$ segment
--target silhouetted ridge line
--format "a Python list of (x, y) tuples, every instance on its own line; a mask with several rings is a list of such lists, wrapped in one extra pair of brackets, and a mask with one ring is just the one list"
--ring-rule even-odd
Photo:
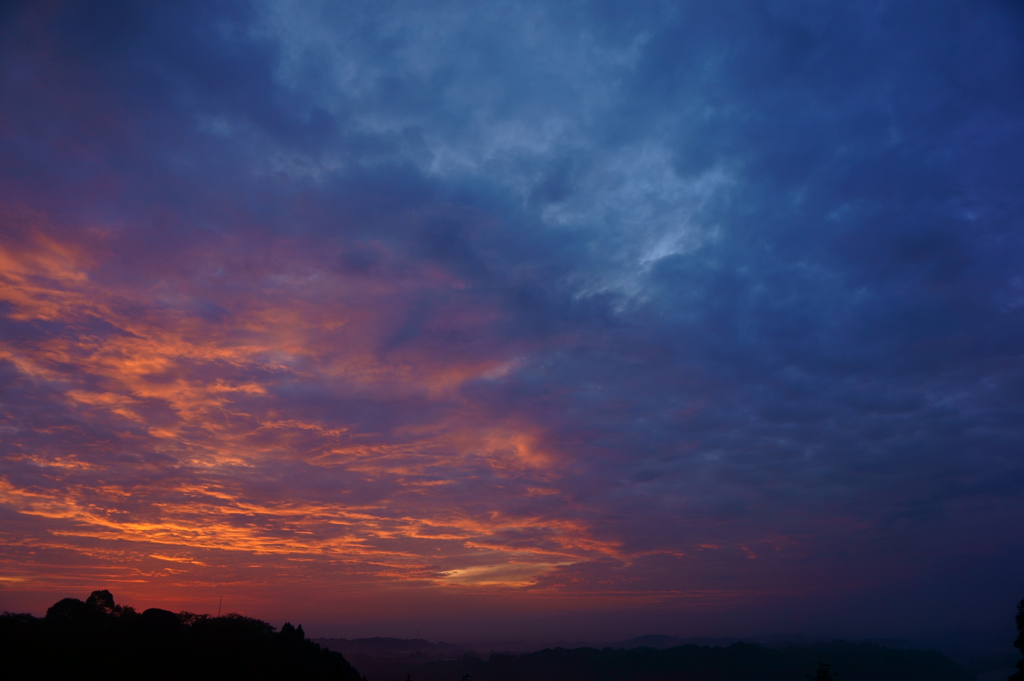
[(139, 614), (133, 608), (117, 605), (109, 591), (94, 591), (86, 601), (66, 597), (49, 608), (44, 619), (25, 614), (4, 613), (0, 618), (0, 652), (6, 669), (18, 670), (13, 678), (126, 679), (248, 679), (272, 679), (365, 681), (340, 653), (329, 651), (306, 639), (302, 627), (285, 623), (279, 631), (266, 622), (236, 614), (214, 617), (208, 615), (151, 608)]
[(418, 662), (413, 658), (375, 658), (359, 655), (352, 656), (369, 681), (457, 681), (468, 675), (471, 681), (797, 681), (810, 678), (828, 678), (825, 674), (835, 674), (840, 681), (972, 681), (971, 673), (941, 653), (902, 649), (896, 650), (865, 643), (856, 644), (838, 640), (824, 644), (770, 648), (754, 644), (736, 643), (726, 647), (687, 645), (663, 649), (640, 647), (630, 649), (558, 648), (523, 654), (492, 654), (487, 660), (468, 654), (456, 660), (430, 660)]
[(467, 651), (465, 647), (443, 642), (433, 643), (424, 639), (403, 639), (387, 637), (372, 637), (355, 639), (333, 638), (320, 638), (316, 640), (322, 647), (345, 654), (346, 656), (365, 655), (376, 657), (428, 656), (433, 659), (458, 657)]

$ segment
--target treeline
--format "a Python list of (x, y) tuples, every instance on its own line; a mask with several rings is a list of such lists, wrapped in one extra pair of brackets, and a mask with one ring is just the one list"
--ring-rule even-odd
[[(1016, 626), (1018, 635), (1013, 645), (1024, 655), (1024, 598), (1018, 603), (1016, 617)], [(1024, 681), (1024, 656), (1017, 663), (1017, 672), (1008, 681)]]
[(140, 613), (131, 608), (117, 605), (109, 591), (94, 591), (85, 602), (68, 597), (51, 606), (43, 619), (26, 614), (4, 613), (0, 618), (0, 651), (5, 669), (18, 671), (13, 678), (122, 679), (189, 679), (296, 679), (344, 681), (365, 681), (340, 653), (331, 652), (306, 639), (301, 626), (284, 625), (280, 631), (263, 621), (234, 614), (219, 617), (151, 608)]
[(725, 647), (687, 645), (666, 649), (639, 648), (628, 650), (605, 648), (551, 649), (520, 655), (494, 654), (485, 660), (468, 654), (457, 660), (440, 660), (415, 664), (412, 660), (380, 659), (374, 660), (355, 655), (354, 661), (371, 681), (405, 680), (418, 681), (458, 681), (468, 675), (471, 681), (802, 681), (809, 677), (845, 681), (970, 681), (974, 675), (941, 653), (891, 649), (875, 645), (836, 641), (828, 644), (774, 649), (752, 644), (738, 643)]

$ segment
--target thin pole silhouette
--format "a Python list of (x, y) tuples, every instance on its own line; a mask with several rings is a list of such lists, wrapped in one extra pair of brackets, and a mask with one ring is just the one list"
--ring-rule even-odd
[(219, 618), (221, 615), (221, 610), (223, 598), (222, 595), (219, 600), (218, 610), (218, 614), (217, 617)]

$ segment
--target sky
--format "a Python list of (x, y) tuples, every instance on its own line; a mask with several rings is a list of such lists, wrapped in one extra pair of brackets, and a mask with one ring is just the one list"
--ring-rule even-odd
[(42, 613), (57, 599), (108, 587), (121, 604), (300, 621), (312, 635), (608, 641), (646, 634), (744, 636), (786, 633), (920, 637), (981, 630), (1012, 640), (1014, 606), (1024, 595), (1024, 11), (1021, 1), (822, 1), (320, 2), (5, 2), (0, 9), (0, 610)]

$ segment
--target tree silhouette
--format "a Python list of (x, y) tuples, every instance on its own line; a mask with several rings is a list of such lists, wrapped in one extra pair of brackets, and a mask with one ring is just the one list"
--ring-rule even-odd
[[(1017, 605), (1016, 624), (1018, 635), (1013, 645), (1024, 654), (1024, 598)], [(1017, 662), (1017, 671), (1013, 676), (1009, 677), (1008, 681), (1024, 681), (1024, 657)]]
[(109, 590), (97, 590), (92, 592), (86, 601), (86, 605), (97, 609), (107, 614), (120, 614), (121, 607), (115, 604), (114, 598)]
[(49, 607), (45, 618), (38, 619), (28, 614), (0, 614), (0, 656), (6, 668), (26, 671), (25, 678), (70, 678), (114, 681), (143, 678), (158, 681), (202, 680), (329, 679), (336, 681), (366, 681), (339, 653), (329, 651), (306, 639), (302, 628), (286, 623), (279, 632), (267, 622), (235, 614), (219, 617), (151, 608), (138, 615), (132, 607), (118, 606), (109, 590), (97, 590), (84, 601), (68, 597)]

